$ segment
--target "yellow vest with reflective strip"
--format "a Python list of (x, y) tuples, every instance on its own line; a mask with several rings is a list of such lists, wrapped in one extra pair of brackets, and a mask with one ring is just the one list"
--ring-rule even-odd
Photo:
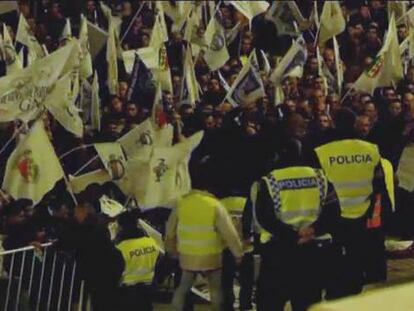
[(125, 268), (122, 276), (121, 283), (129, 286), (141, 283), (151, 283), (153, 279), (155, 267), (159, 253), (159, 249), (155, 241), (149, 237), (141, 237), (143, 238), (128, 239), (118, 244), (117, 247), (122, 253), (125, 263)]
[(230, 215), (233, 223), (238, 233), (239, 237), (243, 242), (243, 248), (244, 252), (249, 252), (253, 251), (253, 244), (250, 242), (243, 239), (242, 219), (244, 208), (246, 204), (247, 198), (243, 197), (233, 196), (235, 197), (229, 197), (219, 200), (226, 209)]
[(394, 182), (394, 172), (392, 164), (387, 159), (383, 158), (381, 158), (381, 164), (384, 172), (385, 178), (386, 189), (390, 199), (391, 203), (392, 209), (395, 210), (395, 203)]
[(377, 145), (356, 139), (349, 139), (329, 143), (315, 149), (322, 167), (328, 179), (333, 185), (338, 196), (341, 210), (341, 217), (355, 219), (364, 215), (369, 207), (371, 202), (371, 195), (373, 191), (372, 183), (374, 176), (374, 171), (380, 160), (380, 156)]
[(215, 197), (207, 192), (197, 191), (194, 190), (180, 199), (177, 205), (178, 225), (177, 229), (178, 245), (178, 252), (187, 255), (197, 255), (197, 256), (218, 254), (222, 252), (223, 248), (221, 239), (215, 229), (216, 215), (216, 211), (220, 203)]
[(256, 213), (256, 209), (257, 195), (259, 186), (259, 182), (254, 182), (250, 190), (250, 197), (252, 204), (254, 227), (255, 232), (260, 234), (260, 242), (263, 244), (267, 242), (271, 239), (272, 235), (267, 231), (263, 228), (260, 225), (257, 220)]
[(268, 190), (274, 202), (276, 215), (283, 223), (291, 225), (296, 229), (312, 224), (319, 216), (321, 205), (321, 201), (326, 197), (327, 181), (321, 171), (308, 167), (291, 167), (272, 171), (269, 176), (264, 177)]

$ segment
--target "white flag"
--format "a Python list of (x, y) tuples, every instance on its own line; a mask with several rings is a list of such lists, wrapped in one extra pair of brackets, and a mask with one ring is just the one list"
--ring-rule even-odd
[(107, 65), (108, 70), (107, 73), (107, 84), (111, 95), (117, 94), (118, 86), (118, 74), (117, 53), (116, 36), (115, 29), (113, 23), (110, 18), (109, 24), (107, 47), (106, 55)]
[(206, 40), (208, 45), (208, 49), (204, 52), (204, 57), (207, 64), (212, 71), (216, 70), (224, 65), (230, 57), (227, 48), (225, 34), (224, 30), (222, 26), (214, 16), (210, 21), (207, 27), (205, 34)]
[(52, 189), (57, 181), (64, 177), (64, 173), (60, 163), (56, 155), (53, 147), (46, 132), (42, 121), (37, 121), (30, 130), (29, 134), (21, 141), (8, 159), (4, 178), (2, 188), (8, 192), (14, 199), (19, 199), (24, 198), (32, 200), (36, 204), (40, 201), (45, 194)]
[(259, 67), (257, 59), (255, 50), (253, 50), (250, 55), (248, 61), (244, 65), (238, 76), (231, 86), (231, 88), (226, 97), (227, 101), (234, 106), (254, 102), (265, 95), (264, 87), (259, 71)]
[(33, 117), (42, 106), (43, 102), (49, 93), (53, 90), (53, 86), (56, 82), (59, 76), (66, 73), (64, 70), (68, 62), (77, 52), (75, 43), (73, 42), (57, 50), (48, 56), (38, 61), (31, 66), (17, 71), (14, 73), (0, 78), (0, 122), (8, 122), (16, 119), (29, 120)]
[(1, 45), (2, 57), (5, 62), (6, 66), (7, 74), (11, 74), (23, 68), (22, 63), (19, 58), (14, 47), (14, 45), (10, 35), (6, 24), (3, 24), (3, 37), (1, 41)]
[(81, 18), (79, 34), (79, 41), (81, 48), (82, 58), (80, 66), (80, 77), (81, 81), (87, 78), (93, 74), (92, 60), (90, 52), (88, 34), (88, 30), (87, 19), (82, 15), (81, 14)]
[(126, 172), (126, 159), (122, 150), (121, 145), (117, 142), (112, 142), (110, 143), (100, 143), (94, 144), (96, 150), (101, 160), (112, 179), (116, 181), (122, 179)]
[(91, 123), (92, 129), (99, 131), (101, 130), (101, 122), (100, 124), (101, 116), (100, 100), (99, 91), (99, 84), (97, 71), (95, 71), (95, 72), (92, 84), (91, 103), (90, 115), (91, 119)]
[(75, 87), (75, 91), (72, 90), (72, 74), (70, 73), (58, 80), (51, 93), (46, 98), (44, 102), (45, 106), (53, 116), (64, 128), (78, 137), (83, 137), (83, 125), (82, 120), (79, 114), (79, 109), (74, 105), (79, 94), (79, 87)]

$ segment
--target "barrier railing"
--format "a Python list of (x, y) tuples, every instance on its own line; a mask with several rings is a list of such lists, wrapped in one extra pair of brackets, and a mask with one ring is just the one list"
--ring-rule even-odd
[(76, 262), (69, 254), (56, 251), (51, 243), (47, 243), (37, 247), (30, 246), (12, 250), (0, 252), (0, 258), (4, 265), (0, 269), (0, 306), (0, 310), (10, 311), (25, 310), (48, 311), (56, 310), (81, 311), (86, 310), (84, 287), (84, 283), (79, 277), (76, 267)]

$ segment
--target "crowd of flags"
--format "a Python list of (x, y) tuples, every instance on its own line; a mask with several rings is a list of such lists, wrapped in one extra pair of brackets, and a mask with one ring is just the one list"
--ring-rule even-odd
[[(217, 73), (227, 93), (225, 100), (234, 106), (254, 102), (266, 95), (261, 75), (266, 74), (275, 85), (277, 104), (282, 100), (281, 84), (285, 77), (301, 77), (308, 55), (302, 32), (310, 27), (316, 28), (315, 43), (321, 76), (335, 86), (340, 94), (344, 78), (339, 44), (336, 38), (345, 30), (346, 21), (338, 1), (325, 1), (320, 17), (317, 12), (317, 2), (310, 17), (305, 19), (294, 1), (274, 1), (270, 7), (267, 1), (226, 1), (246, 17), (250, 25), (253, 18), (261, 13), (276, 26), (279, 35), (287, 34), (293, 37), (292, 46), (272, 70), (268, 57), (264, 51), (254, 49), (244, 61), (242, 69), (231, 86), (218, 70), (231, 58), (227, 47), (237, 36), (243, 26), (239, 23), (229, 30), (223, 29), (221, 13), (213, 0), (196, 4), (191, 1), (177, 1), (174, 6), (168, 1), (154, 1), (143, 4), (155, 10), (155, 21), (148, 47), (124, 51), (121, 43), (125, 36), (120, 34), (120, 19), (112, 15), (110, 8), (101, 3), (101, 8), (108, 21), (108, 30), (104, 30), (81, 15), (78, 39), (73, 36), (70, 22), (67, 18), (61, 37), (64, 45), (51, 53), (33, 36), (25, 17), (21, 13), (14, 43), (5, 24), (0, 39), (0, 52), (6, 64), (7, 75), (0, 79), (0, 123), (18, 120), (35, 122), (9, 158), (2, 187), (16, 199), (27, 198), (36, 203), (64, 177), (70, 192), (79, 193), (92, 183), (102, 184), (109, 181), (115, 182), (127, 196), (136, 199), (141, 206), (149, 208), (169, 205), (179, 196), (188, 192), (192, 187), (187, 165), (192, 151), (199, 144), (203, 136), (202, 131), (173, 146), (173, 126), (166, 123), (163, 116), (162, 91), (173, 91), (167, 52), (168, 36), (165, 14), (173, 20), (173, 31), (182, 31), (185, 42), (183, 53), (183, 79), (180, 101), (196, 105), (200, 100), (201, 91), (194, 69), (194, 60), (201, 52), (210, 70)], [(99, 132), (101, 128), (101, 109), (98, 74), (93, 65), (93, 60), (106, 45), (107, 76), (106, 85), (110, 94), (118, 94), (118, 64), (123, 63), (126, 71), (131, 77), (128, 99), (133, 101), (150, 88), (155, 94), (151, 117), (114, 142), (93, 144), (102, 165), (101, 169), (67, 178), (41, 121), (42, 116), (47, 110), (68, 132), (82, 138), (85, 124)], [(414, 32), (411, 26), (409, 38), (398, 45), (397, 22), (405, 17), (412, 26), (414, 11), (389, 2), (390, 20), (384, 43), (373, 63), (353, 84), (354, 89), (372, 93), (376, 87), (393, 85), (403, 78), (402, 54), (414, 57)], [(320, 50), (332, 38), (335, 57), (335, 72), (331, 72), (321, 61)], [(12, 1), (5, 1), (0, 4), (0, 13), (16, 9)], [(17, 42), (24, 46), (18, 53), (15, 48)], [(199, 30), (202, 24), (206, 31), (200, 35)], [(259, 66), (258, 56), (263, 60)], [(26, 60), (22, 51), (26, 51)]]

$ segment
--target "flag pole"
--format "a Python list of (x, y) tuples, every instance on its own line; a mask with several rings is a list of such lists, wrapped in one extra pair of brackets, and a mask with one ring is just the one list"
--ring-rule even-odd
[(96, 155), (86, 163), (73, 174), (73, 176), (76, 176), (86, 168), (94, 161), (100, 156), (98, 155)]
[(65, 182), (67, 189), (67, 190), (69, 193), (72, 199), (76, 206), (78, 205), (78, 202), (73, 191), (73, 190), (67, 177), (66, 174), (63, 174), (63, 178)]
[(63, 154), (59, 157), (59, 160), (61, 160), (67, 156), (75, 151), (79, 150), (80, 149), (84, 149), (94, 146), (94, 144), (88, 144), (80, 146), (79, 146), (71, 149)]
[(141, 5), (133, 17), (131, 21), (123, 35), (120, 41), (120, 45), (122, 43), (132, 26), (135, 21), (135, 20), (142, 10), (144, 6), (146, 1), (143, 1)]
[(186, 82), (186, 77), (185, 79), (186, 73), (186, 59), (188, 51), (188, 48), (189, 42), (186, 49), (184, 46), (182, 47), (183, 63), (183, 74), (180, 93), (179, 100), (180, 103), (182, 100), (183, 95), (184, 91), (184, 85)]

